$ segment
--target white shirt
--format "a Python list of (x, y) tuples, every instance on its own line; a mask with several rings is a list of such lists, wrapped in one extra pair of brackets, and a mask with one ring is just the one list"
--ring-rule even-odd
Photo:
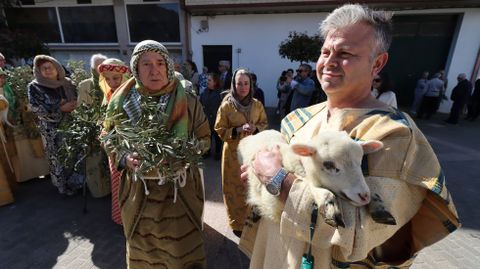
[(374, 88), (371, 92), (372, 96), (374, 96), (376, 99), (378, 96), (378, 100), (382, 102), (395, 108), (397, 108), (397, 102), (395, 93), (392, 91), (388, 91), (381, 94), (379, 98), (378, 95), (378, 90)]

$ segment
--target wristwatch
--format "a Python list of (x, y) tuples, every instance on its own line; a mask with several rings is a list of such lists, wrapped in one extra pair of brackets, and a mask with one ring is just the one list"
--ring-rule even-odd
[(265, 186), (267, 191), (271, 194), (275, 196), (279, 196), (281, 190), (281, 186), (288, 173), (284, 168), (280, 168), (280, 170), (271, 178), (269, 182), (267, 182)]

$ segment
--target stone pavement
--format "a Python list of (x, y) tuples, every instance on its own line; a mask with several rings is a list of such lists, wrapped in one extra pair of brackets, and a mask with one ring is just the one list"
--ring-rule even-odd
[[(0, 269), (36, 269), (59, 268), (78, 269), (85, 268), (118, 269), (125, 268), (125, 243), (121, 227), (113, 223), (110, 218), (110, 197), (95, 199), (88, 196), (88, 213), (82, 213), (84, 198), (80, 195), (72, 197), (61, 197), (49, 181), (44, 179), (35, 179), (20, 184), (15, 191), (16, 203), (0, 207)], [(447, 177), (447, 183), (459, 212), (463, 227), (440, 242), (421, 252), (412, 268), (419, 269), (480, 268), (480, 121), (473, 123), (462, 121), (458, 126), (446, 125), (441, 121), (446, 115), (439, 115), (430, 121), (419, 121), (418, 124), (427, 136), (439, 158)], [(237, 249), (238, 240), (228, 228), (221, 190), (220, 163), (210, 158), (205, 161), (206, 198), (205, 219), (205, 233), (208, 268), (248, 268), (248, 258)], [(271, 125), (278, 127), (278, 120)]]

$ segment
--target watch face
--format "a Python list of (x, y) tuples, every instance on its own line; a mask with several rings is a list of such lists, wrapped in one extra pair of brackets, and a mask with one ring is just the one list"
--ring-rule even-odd
[(274, 185), (275, 184), (269, 183), (265, 186), (267, 190), (270, 194), (277, 196), (276, 195), (280, 194), (279, 193), (279, 189)]

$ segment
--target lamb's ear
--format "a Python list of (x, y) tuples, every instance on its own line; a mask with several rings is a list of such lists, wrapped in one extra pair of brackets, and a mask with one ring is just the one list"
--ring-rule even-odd
[(296, 154), (301, 156), (308, 157), (313, 155), (316, 153), (316, 149), (310, 145), (298, 143), (299, 144), (292, 144), (291, 147), (292, 151)]
[(371, 153), (376, 152), (383, 148), (383, 146), (384, 146), (382, 142), (377, 140), (371, 140), (367, 141), (357, 141), (362, 147), (365, 155)]

